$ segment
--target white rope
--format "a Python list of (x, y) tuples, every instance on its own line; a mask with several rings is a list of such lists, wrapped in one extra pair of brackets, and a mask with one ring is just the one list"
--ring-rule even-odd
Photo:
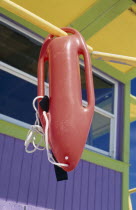
[(67, 167), (69, 165), (67, 164), (61, 163), (57, 163), (54, 159), (51, 153), (50, 154), (48, 139), (48, 130), (49, 124), (47, 116), (45, 111), (44, 110), (43, 115), (44, 117), (46, 122), (45, 131), (45, 136), (44, 140), (45, 138), (45, 142), (47, 153), (48, 161), (51, 163), (60, 167), (63, 166)]
[[(36, 119), (35, 124), (31, 126), (30, 130), (28, 132), (27, 137), (25, 143), (25, 151), (28, 153), (32, 153), (36, 151), (37, 150), (44, 150), (46, 147), (47, 152), (47, 157), (49, 162), (60, 167), (62, 166), (67, 167), (68, 167), (68, 164), (61, 163), (57, 163), (54, 159), (51, 152), (50, 153), (48, 138), (48, 134), (49, 122), (45, 111), (43, 111), (43, 115), (46, 123), (45, 130), (45, 132), (44, 132), (42, 127), (40, 126), (39, 115), (38, 111), (35, 105), (36, 100), (40, 98), (43, 98), (43, 96), (37, 96), (33, 101), (33, 107), (36, 112)], [(41, 136), (41, 138), (37, 145), (35, 143), (36, 138), (39, 133)], [(34, 149), (30, 150), (28, 150), (29, 144), (32, 143), (34, 147)], [(39, 147), (43, 141), (45, 145), (45, 147), (41, 148), (39, 148)]]
[[(44, 133), (42, 127), (40, 125), (39, 116), (38, 111), (35, 105), (36, 100), (40, 98), (43, 98), (43, 96), (39, 96), (35, 97), (32, 104), (34, 109), (36, 112), (36, 119), (35, 124), (31, 126), (30, 130), (28, 132), (27, 137), (25, 143), (25, 151), (28, 153), (32, 153), (36, 151), (37, 150), (43, 150), (47, 147), (39, 148), (39, 146), (40, 146), (43, 141), (44, 143)], [(36, 138), (39, 133), (41, 136), (41, 138), (37, 145), (35, 143)], [(32, 143), (34, 148), (33, 150), (28, 150), (29, 144)]]

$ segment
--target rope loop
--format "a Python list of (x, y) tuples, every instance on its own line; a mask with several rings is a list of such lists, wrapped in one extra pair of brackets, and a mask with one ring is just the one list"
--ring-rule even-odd
[[(28, 132), (25, 142), (25, 151), (28, 153), (32, 153), (36, 151), (37, 150), (47, 150), (47, 157), (49, 162), (60, 167), (68, 167), (68, 164), (60, 163), (59, 163), (55, 161), (51, 152), (49, 148), (48, 135), (49, 121), (47, 115), (45, 111), (43, 111), (43, 115), (45, 119), (46, 124), (45, 128), (45, 132), (43, 129), (41, 125), (40, 126), (39, 114), (35, 104), (37, 99), (42, 98), (44, 97), (42, 96), (39, 96), (35, 97), (32, 104), (34, 109), (36, 113), (36, 117), (35, 124), (31, 126), (30, 130)], [(41, 135), (40, 141), (36, 144), (35, 142), (38, 135)], [(28, 150), (30, 143), (32, 143), (34, 148), (32, 150)], [(40, 148), (40, 146), (43, 141), (45, 146), (42, 148)]]

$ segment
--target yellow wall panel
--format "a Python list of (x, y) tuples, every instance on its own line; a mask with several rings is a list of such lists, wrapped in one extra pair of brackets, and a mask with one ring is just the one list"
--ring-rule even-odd
[[(127, 10), (124, 12), (119, 16), (107, 25), (93, 36), (86, 42), (91, 46), (92, 46), (95, 51), (100, 51), (117, 54), (129, 56), (136, 57), (136, 15), (135, 15), (129, 10)], [(127, 72), (127, 71), (131, 70), (132, 67), (124, 65), (112, 63), (108, 63), (123, 72)]]
[(69, 24), (78, 17), (82, 14), (97, 1), (95, 0), (67, 0), (69, 1), (61, 0), (13, 0), (13, 2), (18, 4), (19, 5), (32, 12), (44, 19), (54, 24), (59, 27), (61, 27), (65, 26)]
[(136, 97), (132, 95), (130, 95), (130, 102), (131, 100), (130, 107), (130, 118), (131, 122), (136, 120)]
[(132, 121), (136, 120), (136, 104), (130, 104), (130, 117), (131, 121)]

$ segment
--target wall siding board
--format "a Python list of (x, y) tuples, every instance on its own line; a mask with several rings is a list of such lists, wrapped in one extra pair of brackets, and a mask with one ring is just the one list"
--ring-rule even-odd
[(40, 176), (39, 179), (38, 193), (37, 202), (37, 206), (41, 206), (45, 207), (46, 206), (47, 198), (48, 190), (49, 176), (50, 164), (47, 159), (47, 156), (45, 152), (43, 152), (42, 155), (41, 166), (41, 170), (39, 176)]
[(3, 151), (3, 155), (1, 160), (1, 164), (0, 179), (0, 198), (2, 198), (6, 200), (7, 198), (8, 191), (9, 187), (9, 183), (11, 170), (13, 157), (14, 145), (14, 138), (10, 137), (6, 137), (5, 139), (5, 143)]
[(31, 171), (30, 184), (29, 190), (28, 199), (27, 203), (31, 205), (36, 205), (37, 199), (37, 191), (39, 183), (39, 176), (41, 163), (42, 153), (39, 151), (35, 152), (33, 155), (33, 159)]
[(57, 183), (55, 177), (54, 166), (52, 165), (50, 165), (49, 178), (48, 182), (49, 182), (47, 197), (47, 201), (46, 206), (48, 208), (54, 209), (55, 207), (56, 190), (56, 187)]
[(5, 140), (6, 136), (4, 135), (0, 135), (0, 172), (1, 170), (1, 163), (3, 155), (4, 147), (5, 144)]
[(93, 209), (97, 210), (100, 210), (101, 209), (102, 197), (102, 167), (101, 166), (97, 166), (96, 169), (96, 173), (95, 188), (96, 188), (95, 193), (95, 208)]
[(24, 151), (24, 145), (19, 143), (21, 142), (17, 140), (15, 140), (15, 144), (14, 149), (12, 165), (10, 176), (9, 184), (9, 188), (7, 196), (7, 200), (10, 201), (16, 200), (16, 199), (18, 195), (20, 179), (21, 173), (21, 169), (23, 161)]
[(108, 207), (108, 199), (109, 197), (108, 186), (109, 172), (107, 168), (103, 168), (102, 173), (102, 181), (103, 179), (102, 184), (102, 208), (101, 206), (102, 210), (109, 210)]
[(74, 175), (74, 184), (73, 193), (73, 197), (72, 210), (79, 209), (80, 209), (81, 193), (81, 180), (82, 176), (81, 173), (82, 167), (82, 163), (81, 160), (75, 170)]
[(68, 180), (69, 178), (68, 182), (66, 182), (65, 194), (64, 201), (64, 210), (71, 210), (72, 208), (73, 197), (73, 193), (71, 192), (73, 192), (74, 180), (74, 171), (70, 172), (69, 171)]
[(18, 202), (24, 203), (27, 204), (28, 200), (29, 190), (30, 182), (31, 174), (32, 164), (33, 158), (33, 154), (29, 154), (25, 152), (24, 151), (23, 162), (21, 172), (20, 182), (18, 196)]
[(57, 181), (56, 194), (56, 199), (55, 206), (55, 210), (63, 210), (64, 202), (64, 198), (65, 186), (66, 182), (64, 181), (59, 181), (58, 183)]
[[(115, 209), (115, 173), (112, 169), (109, 174), (109, 181), (108, 179), (109, 183), (108, 181), (109, 189), (109, 194), (108, 205), (108, 209), (113, 210)], [(113, 196), (110, 196), (111, 195)]]
[(91, 163), (89, 167), (89, 178), (88, 189), (89, 187), (88, 196), (88, 210), (90, 210), (90, 206), (92, 209), (95, 209), (95, 195), (96, 187), (95, 189), (96, 175), (96, 165), (92, 163)]
[(121, 196), (122, 182), (122, 174), (117, 172), (115, 172), (115, 203), (114, 201), (115, 205), (115, 209), (118, 210), (122, 209), (121, 208), (121, 204), (120, 200)]
[[(27, 205), (26, 210), (32, 209), (36, 209), (67, 210), (110, 210), (121, 210), (121, 201), (122, 177), (121, 173), (115, 171), (83, 160), (81, 160), (75, 170), (68, 173), (68, 181), (57, 182), (55, 177), (54, 166), (49, 163), (47, 159), (46, 151), (40, 152), (39, 150), (32, 154), (26, 154), (24, 147), (24, 142), (18, 139), (4, 135), (5, 134), (0, 134), (0, 204), (2, 206), (1, 201), (11, 201), (15, 205), (18, 201), (18, 205), (23, 206)], [(11, 210), (12, 210), (13, 205), (11, 205)], [(8, 203), (3, 205), (9, 205)]]
[[(84, 161), (82, 164), (82, 173), (81, 188), (81, 198), (80, 206), (79, 210), (86, 209), (87, 209), (87, 205), (88, 191), (88, 180), (89, 164), (88, 162)], [(84, 196), (84, 199), (82, 199), (83, 198)]]

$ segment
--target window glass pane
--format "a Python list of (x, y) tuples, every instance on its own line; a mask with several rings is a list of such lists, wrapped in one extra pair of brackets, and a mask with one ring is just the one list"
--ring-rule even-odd
[(100, 108), (104, 109), (104, 110), (109, 112), (112, 113), (114, 112), (114, 84), (113, 84), (108, 81), (103, 79), (98, 76), (97, 77), (94, 73), (93, 75), (94, 82), (95, 98), (95, 105), (99, 107)]
[(107, 152), (109, 152), (110, 135), (110, 119), (100, 114), (95, 112), (92, 125), (88, 136), (87, 143), (87, 144), (96, 148), (98, 148)]
[[(2, 61), (10, 65), (19, 69), (32, 75), (37, 76), (37, 64), (41, 46), (41, 43), (38, 42), (32, 39), (26, 35), (22, 34), (14, 29), (12, 29), (8, 26), (4, 24), (0, 26), (0, 55), (1, 61)], [(114, 84), (111, 83), (107, 81), (93, 73), (94, 84), (95, 94), (95, 105), (111, 113), (113, 113), (114, 107)], [(84, 71), (82, 66), (81, 69), (81, 74), (82, 94), (82, 98), (87, 101), (86, 89), (85, 76)], [(49, 82), (48, 81), (47, 75), (47, 71), (46, 69), (45, 81)], [(45, 68), (48, 69), (48, 63), (45, 63)]]
[(34, 124), (35, 120), (35, 112), (33, 108), (32, 103), (33, 99), (36, 97), (37, 93), (37, 86), (28, 82), (9, 73), (0, 70), (0, 90), (2, 90), (0, 96), (1, 96), (0, 105), (0, 113), (8, 116), (13, 118), (30, 124)]
[(0, 57), (1, 61), (2, 61), (12, 66), (30, 74), (36, 76), (37, 74), (37, 63), (41, 46), (41, 43), (31, 38), (26, 35), (22, 34), (14, 29), (13, 29), (6, 25), (2, 24), (0, 26)]
[[(95, 106), (96, 106), (109, 112), (112, 113), (114, 112), (114, 84), (110, 83), (109, 81), (105, 80), (94, 73), (93, 74), (94, 87), (95, 97)], [(81, 66), (81, 75), (82, 91), (82, 96), (83, 100), (87, 101), (86, 87), (84, 71), (84, 70)]]

